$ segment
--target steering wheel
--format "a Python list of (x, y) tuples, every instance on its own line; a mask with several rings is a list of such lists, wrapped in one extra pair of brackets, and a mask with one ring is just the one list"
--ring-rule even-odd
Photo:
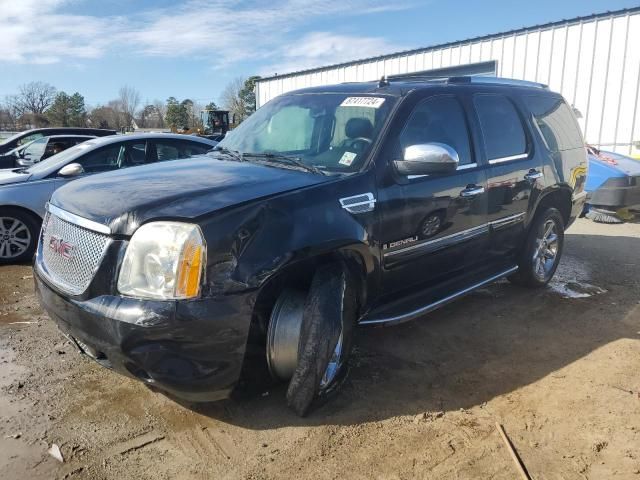
[(356, 138), (351, 138), (343, 140), (343, 147), (350, 147), (355, 148), (355, 145), (359, 144), (365, 144), (359, 149), (362, 150), (372, 143), (372, 139), (365, 137), (354, 137)]

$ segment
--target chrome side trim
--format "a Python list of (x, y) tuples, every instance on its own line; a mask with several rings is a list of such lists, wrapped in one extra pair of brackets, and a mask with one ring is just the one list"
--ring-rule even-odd
[(456, 299), (471, 292), (476, 289), (516, 272), (518, 268), (516, 265), (502, 272), (450, 295), (442, 299), (405, 314), (399, 315), (393, 317), (365, 320), (359, 322), (360, 325), (389, 324), (401, 323), (415, 319), (415, 318), (428, 313), (447, 304)]
[(489, 222), (489, 225), (493, 228), (497, 229), (517, 223), (524, 220), (526, 212), (522, 212), (517, 214), (505, 217)]
[(453, 242), (457, 243), (484, 233), (488, 233), (489, 229), (489, 224), (485, 224), (458, 232), (436, 239), (409, 246), (401, 249), (385, 253), (384, 258), (419, 249), (427, 249), (431, 247), (435, 249), (442, 245), (446, 244), (449, 242)]
[[(456, 171), (469, 169), (474, 168), (475, 168), (479, 165), (475, 162), (470, 164), (460, 165), (457, 167)], [(427, 174), (424, 174), (420, 175), (408, 175), (407, 178), (411, 180), (412, 179), (427, 177), (430, 176)]]
[(46, 206), (47, 211), (68, 222), (99, 233), (110, 235), (111, 231), (110, 227), (100, 223), (92, 221), (61, 209), (49, 203)]
[(496, 164), (514, 160), (523, 159), (528, 157), (528, 153), (525, 153), (521, 154), (503, 157), (489, 160), (489, 164)]
[(464, 170), (474, 168), (478, 166), (476, 162), (468, 164), (458, 166), (457, 169), (458, 170)]

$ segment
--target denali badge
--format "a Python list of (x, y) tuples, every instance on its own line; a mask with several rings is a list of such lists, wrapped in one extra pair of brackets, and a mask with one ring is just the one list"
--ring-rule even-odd
[(57, 254), (66, 259), (71, 259), (74, 253), (75, 247), (74, 245), (66, 241), (61, 238), (52, 235), (49, 240), (48, 244), (50, 249), (52, 250)]
[(394, 248), (399, 246), (403, 246), (414, 243), (418, 240), (418, 236), (416, 236), (408, 238), (388, 243), (383, 245), (383, 250)]

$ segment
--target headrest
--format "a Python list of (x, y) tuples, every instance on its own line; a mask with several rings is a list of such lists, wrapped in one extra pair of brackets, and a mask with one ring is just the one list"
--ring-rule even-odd
[(350, 118), (347, 122), (345, 126), (345, 133), (348, 138), (356, 138), (358, 137), (371, 138), (373, 133), (373, 125), (369, 119), (361, 118)]

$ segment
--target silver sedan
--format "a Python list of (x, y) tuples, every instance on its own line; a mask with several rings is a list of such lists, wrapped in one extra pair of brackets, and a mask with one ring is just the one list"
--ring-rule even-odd
[(93, 139), (70, 148), (28, 168), (23, 168), (0, 170), (0, 263), (20, 262), (30, 260), (34, 254), (39, 230), (45, 211), (45, 206), (54, 191), (66, 183), (82, 176), (150, 163), (158, 161), (175, 160), (205, 153), (218, 143), (201, 137), (159, 133), (110, 136)]

